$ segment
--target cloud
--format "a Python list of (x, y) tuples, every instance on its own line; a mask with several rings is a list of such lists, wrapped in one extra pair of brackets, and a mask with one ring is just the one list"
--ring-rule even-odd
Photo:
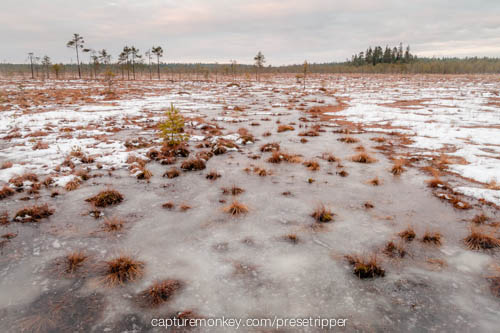
[(495, 0), (436, 0), (404, 1), (382, 0), (377, 1), (359, 0), (343, 1), (321, 0), (252, 0), (186, 0), (182, 1), (164, 0), (89, 0), (85, 1), (67, 0), (2, 0), (0, 15), (0, 39), (5, 46), (0, 53), (0, 61), (25, 62), (27, 52), (51, 56), (53, 60), (68, 62), (74, 54), (64, 45), (74, 31), (84, 36), (88, 46), (97, 49), (107, 48), (116, 57), (123, 45), (136, 45), (142, 52), (154, 45), (162, 45), (165, 50), (165, 61), (180, 62), (226, 62), (233, 58), (242, 63), (250, 63), (256, 52), (261, 50), (271, 64), (299, 63), (306, 59), (312, 62), (323, 62), (343, 60), (371, 45), (395, 45), (401, 42), (410, 44), (414, 52), (423, 56), (484, 56), (500, 56), (498, 38), (500, 31), (500, 2)]

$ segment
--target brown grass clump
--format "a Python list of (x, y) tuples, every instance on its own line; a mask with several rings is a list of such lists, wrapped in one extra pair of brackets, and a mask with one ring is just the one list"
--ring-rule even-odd
[(435, 177), (431, 179), (426, 181), (428, 187), (433, 188), (446, 188), (446, 186), (444, 182), (440, 179), (437, 177)]
[(109, 218), (105, 218), (102, 227), (103, 230), (109, 232), (117, 232), (123, 229), (124, 224), (124, 220), (118, 217), (113, 217)]
[(490, 219), (483, 213), (476, 215), (472, 220), (473, 223), (478, 224), (483, 224), (485, 223)]
[(365, 152), (362, 152), (351, 157), (352, 161), (359, 163), (373, 163), (377, 161), (377, 160)]
[(235, 200), (234, 200), (231, 205), (227, 206), (228, 207), (223, 208), (224, 212), (231, 214), (233, 216), (234, 216), (246, 213), (248, 212), (248, 207), (245, 205)]
[(205, 162), (201, 159), (190, 159), (185, 161), (181, 164), (181, 168), (186, 171), (201, 170), (206, 168)]
[(287, 131), (293, 131), (294, 129), (294, 127), (290, 125), (281, 125), (279, 126), (278, 127), (277, 132), (279, 133)]
[(11, 168), (13, 165), (13, 163), (9, 161), (5, 161), (7, 162), (3, 162), (0, 167), (0, 169), (3, 169), (1, 170)]
[(368, 183), (374, 186), (379, 186), (381, 183), (380, 179), (377, 177), (374, 178), (368, 181)]
[(406, 251), (402, 245), (395, 244), (393, 241), (389, 241), (386, 245), (383, 252), (388, 256), (394, 258), (394, 257), (398, 257), (402, 258), (406, 255)]
[(78, 189), (80, 185), (80, 183), (78, 179), (73, 179), (75, 180), (70, 181), (65, 185), (65, 189), (68, 191), (72, 191)]
[(215, 170), (210, 171), (206, 176), (206, 179), (213, 180), (215, 180), (221, 177), (221, 175)]
[(152, 172), (145, 168), (142, 168), (138, 174), (136, 176), (137, 179), (142, 180), (148, 180), (153, 176)]
[(175, 206), (176, 205), (172, 202), (167, 202), (163, 204), (162, 207), (168, 209), (173, 209)]
[(271, 171), (269, 171), (265, 169), (258, 167), (254, 167), (253, 172), (258, 175), (262, 177), (264, 177), (271, 174)]
[(12, 188), (7, 185), (4, 185), (0, 191), (0, 200), (6, 198), (15, 194), (15, 192)]
[(496, 179), (494, 179), (490, 181), (487, 185), (487, 189), (496, 190), (500, 190), (500, 184), (498, 183), (497, 183)]
[(490, 234), (485, 233), (480, 230), (476, 228), (472, 228), (470, 233), (464, 240), (465, 245), (472, 250), (485, 250), (492, 249), (500, 247), (500, 240)]
[(9, 183), (13, 184), (16, 187), (20, 188), (22, 187), (24, 182), (27, 181), (34, 182), (32, 183), (38, 182), (38, 178), (36, 174), (32, 173), (26, 173), (22, 175), (14, 177), (10, 179), (9, 178)]
[(361, 279), (381, 277), (385, 276), (385, 269), (381, 268), (375, 255), (369, 258), (363, 258), (359, 256), (353, 256), (349, 255), (345, 257), (349, 263), (354, 267), (353, 272), (357, 277)]
[(48, 203), (43, 205), (35, 205), (30, 207), (26, 207), (17, 212), (14, 217), (14, 221), (23, 223), (30, 222), (37, 222), (42, 219), (50, 216), (54, 213), (54, 209), (49, 208)]
[(9, 224), (9, 221), (8, 212), (4, 211), (5, 212), (0, 213), (0, 225), (5, 225)]
[(106, 191), (102, 191), (95, 196), (90, 198), (86, 199), (86, 201), (91, 203), (97, 207), (106, 207), (112, 205), (118, 204), (123, 201), (124, 197), (121, 193), (115, 190), (104, 190)]
[(123, 255), (105, 263), (106, 268), (103, 280), (106, 285), (110, 286), (122, 285), (128, 282), (132, 282), (136, 280), (142, 276), (144, 271), (144, 263), (140, 261), (136, 260), (129, 256)]
[(342, 177), (346, 177), (350, 174), (346, 171), (344, 170), (340, 170), (342, 171), (337, 172), (338, 175)]
[(140, 293), (139, 296), (142, 300), (144, 305), (152, 307), (157, 307), (169, 300), (174, 294), (182, 286), (181, 282), (177, 280), (170, 279), (168, 280), (155, 281), (152, 285)]
[(314, 160), (309, 160), (307, 161), (306, 161), (302, 164), (305, 165), (309, 170), (313, 171), (316, 171), (320, 169), (320, 166), (318, 162)]
[(184, 212), (192, 208), (190, 205), (186, 204), (181, 204), (179, 207), (180, 210)]
[(332, 221), (334, 214), (322, 204), (321, 204), (316, 207), (316, 208), (311, 215), (318, 223), (326, 223)]
[(391, 173), (396, 176), (400, 175), (406, 170), (402, 167), (405, 165), (405, 160), (403, 159), (399, 159), (395, 161), (391, 169)]
[(407, 242), (410, 242), (414, 240), (416, 236), (416, 234), (412, 227), (408, 227), (407, 229), (403, 231), (398, 234), (401, 238)]
[(280, 149), (280, 147), (279, 143), (269, 143), (265, 144), (260, 147), (260, 151), (262, 152), (266, 152), (279, 151)]
[(244, 192), (244, 189), (240, 188), (235, 185), (231, 186), (233, 187), (227, 188), (222, 188), (222, 193), (226, 195), (229, 194), (233, 195), (234, 196), (238, 195)]
[(422, 238), (422, 242), (429, 244), (437, 245), (441, 245), (441, 239), (442, 237), (440, 233), (436, 232), (426, 232)]
[(176, 168), (175, 167), (166, 171), (163, 175), (163, 177), (168, 177), (166, 178), (172, 179), (178, 177), (180, 175), (180, 171)]
[(311, 129), (312, 130), (305, 131), (298, 134), (298, 136), (300, 136), (305, 137), (303, 136), (314, 137), (319, 136), (319, 132), (317, 130)]
[(65, 273), (69, 274), (73, 274), (82, 266), (84, 262), (88, 257), (84, 252), (80, 251), (76, 252), (75, 252), (68, 254), (65, 258), (66, 265), (65, 269)]
[(359, 139), (351, 137), (344, 137), (337, 139), (337, 140), (341, 142), (348, 143), (350, 144), (359, 142)]
[(337, 158), (331, 153), (323, 153), (321, 158), (327, 161), (328, 162), (336, 162), (337, 160)]
[(289, 242), (293, 244), (297, 244), (299, 242), (299, 238), (296, 234), (292, 233), (291, 233), (284, 236), (283, 237), (284, 240)]

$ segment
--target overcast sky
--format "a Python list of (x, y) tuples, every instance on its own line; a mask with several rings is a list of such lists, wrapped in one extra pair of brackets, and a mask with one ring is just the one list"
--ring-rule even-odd
[(111, 51), (114, 61), (124, 45), (134, 45), (143, 52), (153, 45), (160, 45), (165, 49), (165, 62), (227, 62), (233, 58), (240, 63), (251, 63), (254, 55), (261, 49), (269, 63), (274, 65), (295, 63), (341, 61), (371, 45), (395, 45), (399, 43), (410, 44), (413, 52), (420, 56), (489, 56), (500, 57), (500, 0), (342, 0), (118, 0), (0, 0), (0, 61), (26, 62), (28, 51), (39, 55), (48, 55), (56, 62), (75, 61), (74, 52), (64, 46), (73, 33), (80, 33), (85, 39), (87, 47)]

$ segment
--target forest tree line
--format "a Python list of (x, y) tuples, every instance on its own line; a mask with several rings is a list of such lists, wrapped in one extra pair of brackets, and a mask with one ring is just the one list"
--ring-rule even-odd
[(242, 75), (247, 77), (254, 74), (259, 81), (261, 74), (288, 73), (303, 75), (307, 73), (396, 73), (449, 74), (500, 74), (500, 58), (480, 58), (476, 57), (460, 58), (421, 58), (411, 53), (409, 45), (404, 48), (402, 43), (392, 48), (387, 45), (384, 50), (381, 46), (371, 47), (354, 55), (344, 62), (314, 63), (305, 62), (301, 64), (278, 66), (265, 65), (266, 59), (260, 50), (254, 58), (255, 64), (240, 64), (234, 60), (224, 63), (168, 63), (162, 60), (164, 53), (162, 46), (153, 46), (142, 54), (139, 49), (133, 46), (125, 46), (115, 60), (106, 49), (96, 50), (87, 46), (82, 36), (74, 33), (72, 37), (65, 45), (75, 50), (76, 62), (70, 64), (52, 63), (50, 56), (38, 56), (32, 52), (28, 53), (27, 64), (20, 64), (0, 63), (0, 76), (5, 77), (21, 76), (26, 78), (39, 79), (59, 78), (118, 79), (126, 80), (162, 78), (173, 80), (186, 78), (196, 80), (207, 80), (215, 76), (215, 81), (219, 76), (235, 78)]

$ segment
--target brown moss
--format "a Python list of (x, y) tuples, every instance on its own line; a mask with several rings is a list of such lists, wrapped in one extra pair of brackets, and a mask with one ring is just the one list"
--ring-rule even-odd
[(129, 256), (123, 255), (108, 261), (105, 264), (105, 270), (104, 274), (103, 281), (106, 285), (111, 286), (122, 285), (128, 282), (132, 282), (142, 277), (144, 270), (144, 263), (140, 261), (136, 260)]
[(118, 204), (122, 202), (124, 198), (122, 194), (119, 192), (115, 190), (104, 190), (106, 191), (102, 191), (95, 196), (90, 198), (86, 199), (86, 201), (91, 203), (97, 207), (106, 207), (112, 205)]
[(171, 299), (175, 292), (182, 287), (181, 281), (171, 279), (165, 280), (155, 281), (151, 286), (144, 290), (139, 294), (140, 299), (143, 306), (156, 307), (161, 305)]
[(248, 207), (245, 205), (235, 200), (228, 206), (223, 208), (223, 211), (234, 216), (246, 213), (248, 212)]
[(488, 234), (476, 228), (472, 228), (470, 233), (464, 240), (465, 245), (472, 250), (485, 250), (492, 249), (500, 247), (500, 240), (493, 236), (492, 234)]
[(50, 216), (54, 213), (54, 209), (49, 208), (48, 204), (44, 204), (42, 205), (35, 205), (30, 207), (26, 207), (18, 211), (14, 217), (14, 221), (23, 223), (30, 222), (37, 222), (44, 218), (46, 218)]
[(316, 221), (317, 222), (322, 223), (326, 223), (332, 221), (333, 219), (334, 214), (322, 204), (319, 204), (315, 209), (311, 215)]
[(201, 159), (190, 159), (185, 161), (181, 164), (181, 168), (186, 171), (201, 170), (206, 168), (205, 162)]

